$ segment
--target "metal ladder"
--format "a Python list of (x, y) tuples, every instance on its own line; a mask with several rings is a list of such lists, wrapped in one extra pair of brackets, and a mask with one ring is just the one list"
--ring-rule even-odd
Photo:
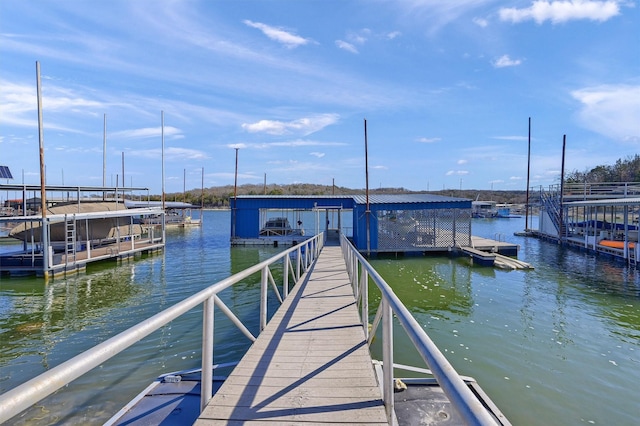
[(66, 237), (65, 246), (65, 262), (68, 266), (69, 263), (75, 263), (76, 259), (76, 235), (75, 216), (70, 220), (65, 217), (65, 233)]
[(634, 245), (634, 248), (629, 248), (628, 251), (628, 262), (629, 266), (633, 266), (636, 267), (637, 265), (636, 252), (636, 248)]

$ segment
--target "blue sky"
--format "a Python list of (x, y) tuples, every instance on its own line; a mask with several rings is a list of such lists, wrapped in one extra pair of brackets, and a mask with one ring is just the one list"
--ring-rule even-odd
[(103, 123), (107, 121), (106, 182), (109, 187), (121, 179), (123, 152), (125, 160), (125, 184), (161, 191), (161, 110), (164, 114), (165, 187), (168, 193), (201, 187), (203, 167), (205, 187), (234, 184), (235, 152), (239, 148), (238, 183), (293, 183), (333, 184), (354, 188), (365, 188), (364, 123), (367, 119), (370, 187), (403, 187), (413, 190), (469, 189), (526, 190), (528, 117), (532, 117), (531, 186), (559, 183), (563, 135), (567, 134), (566, 171), (583, 170), (640, 153), (640, 1), (625, 1), (363, 0), (232, 1), (96, 0), (1, 0), (0, 5), (0, 164), (10, 166), (17, 183), (39, 184), (39, 158), (35, 63), (39, 60), (42, 79), (45, 158), (48, 184), (101, 186), (103, 177)]

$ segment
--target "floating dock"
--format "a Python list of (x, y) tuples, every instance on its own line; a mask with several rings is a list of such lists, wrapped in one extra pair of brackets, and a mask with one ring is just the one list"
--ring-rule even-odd
[(504, 269), (534, 269), (531, 264), (516, 259), (519, 247), (515, 244), (480, 237), (472, 236), (472, 246), (468, 247), (460, 247), (459, 249), (463, 254), (471, 257), (474, 264), (485, 266), (492, 266)]

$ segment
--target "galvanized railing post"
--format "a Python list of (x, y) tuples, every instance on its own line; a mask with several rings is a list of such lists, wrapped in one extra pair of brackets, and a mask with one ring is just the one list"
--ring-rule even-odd
[(308, 241), (305, 245), (304, 260), (304, 271), (306, 272), (308, 269), (309, 263), (309, 259), (311, 246)]
[(298, 282), (300, 278), (301, 274), (301, 247), (298, 247), (296, 253), (296, 282)]
[(204, 301), (203, 308), (202, 352), (202, 362), (201, 366), (202, 370), (201, 381), (201, 395), (200, 412), (202, 412), (213, 395), (212, 382), (213, 384), (213, 355), (214, 333), (214, 294)]
[(288, 254), (284, 257), (283, 268), (283, 296), (285, 299), (288, 297), (289, 289), (289, 270), (290, 258)]
[(266, 266), (262, 269), (261, 276), (261, 280), (260, 303), (260, 330), (262, 331), (266, 327), (267, 321), (267, 300), (268, 278), (268, 266)]
[(360, 289), (361, 311), (361, 316), (364, 329), (365, 333), (365, 338), (368, 339), (369, 337), (368, 308), (369, 310), (368, 301), (368, 275), (367, 271), (363, 269), (361, 276), (360, 283)]
[(386, 411), (387, 419), (390, 425), (393, 424), (394, 413), (393, 376), (393, 311), (387, 299), (383, 297), (381, 302), (383, 312), (382, 327), (383, 365), (383, 397)]

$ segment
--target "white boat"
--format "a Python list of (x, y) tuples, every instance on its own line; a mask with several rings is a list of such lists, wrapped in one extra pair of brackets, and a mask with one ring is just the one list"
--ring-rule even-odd
[(472, 201), (472, 217), (477, 218), (493, 218), (498, 216), (498, 211), (496, 206), (498, 202), (492, 201), (477, 201)]
[(260, 231), (260, 236), (304, 236), (304, 229), (293, 229), (290, 225), (288, 220), (285, 216), (268, 219), (268, 220)]
[[(114, 238), (119, 234), (123, 235), (140, 235), (143, 231), (141, 225), (128, 223), (129, 218), (108, 217), (102, 218), (98, 217), (86, 220), (77, 220), (74, 231), (78, 241), (90, 241)], [(72, 220), (74, 214), (85, 213), (94, 213), (118, 211), (127, 209), (123, 203), (109, 202), (83, 202), (51, 207), (47, 209), (47, 215), (55, 215), (68, 214)], [(8, 233), (9, 237), (28, 242), (41, 242), (41, 221), (40, 216), (34, 216), (33, 221), (26, 217), (22, 217), (23, 220), (13, 227)], [(49, 240), (52, 243), (67, 241), (67, 225), (64, 221), (50, 224), (49, 233)]]

